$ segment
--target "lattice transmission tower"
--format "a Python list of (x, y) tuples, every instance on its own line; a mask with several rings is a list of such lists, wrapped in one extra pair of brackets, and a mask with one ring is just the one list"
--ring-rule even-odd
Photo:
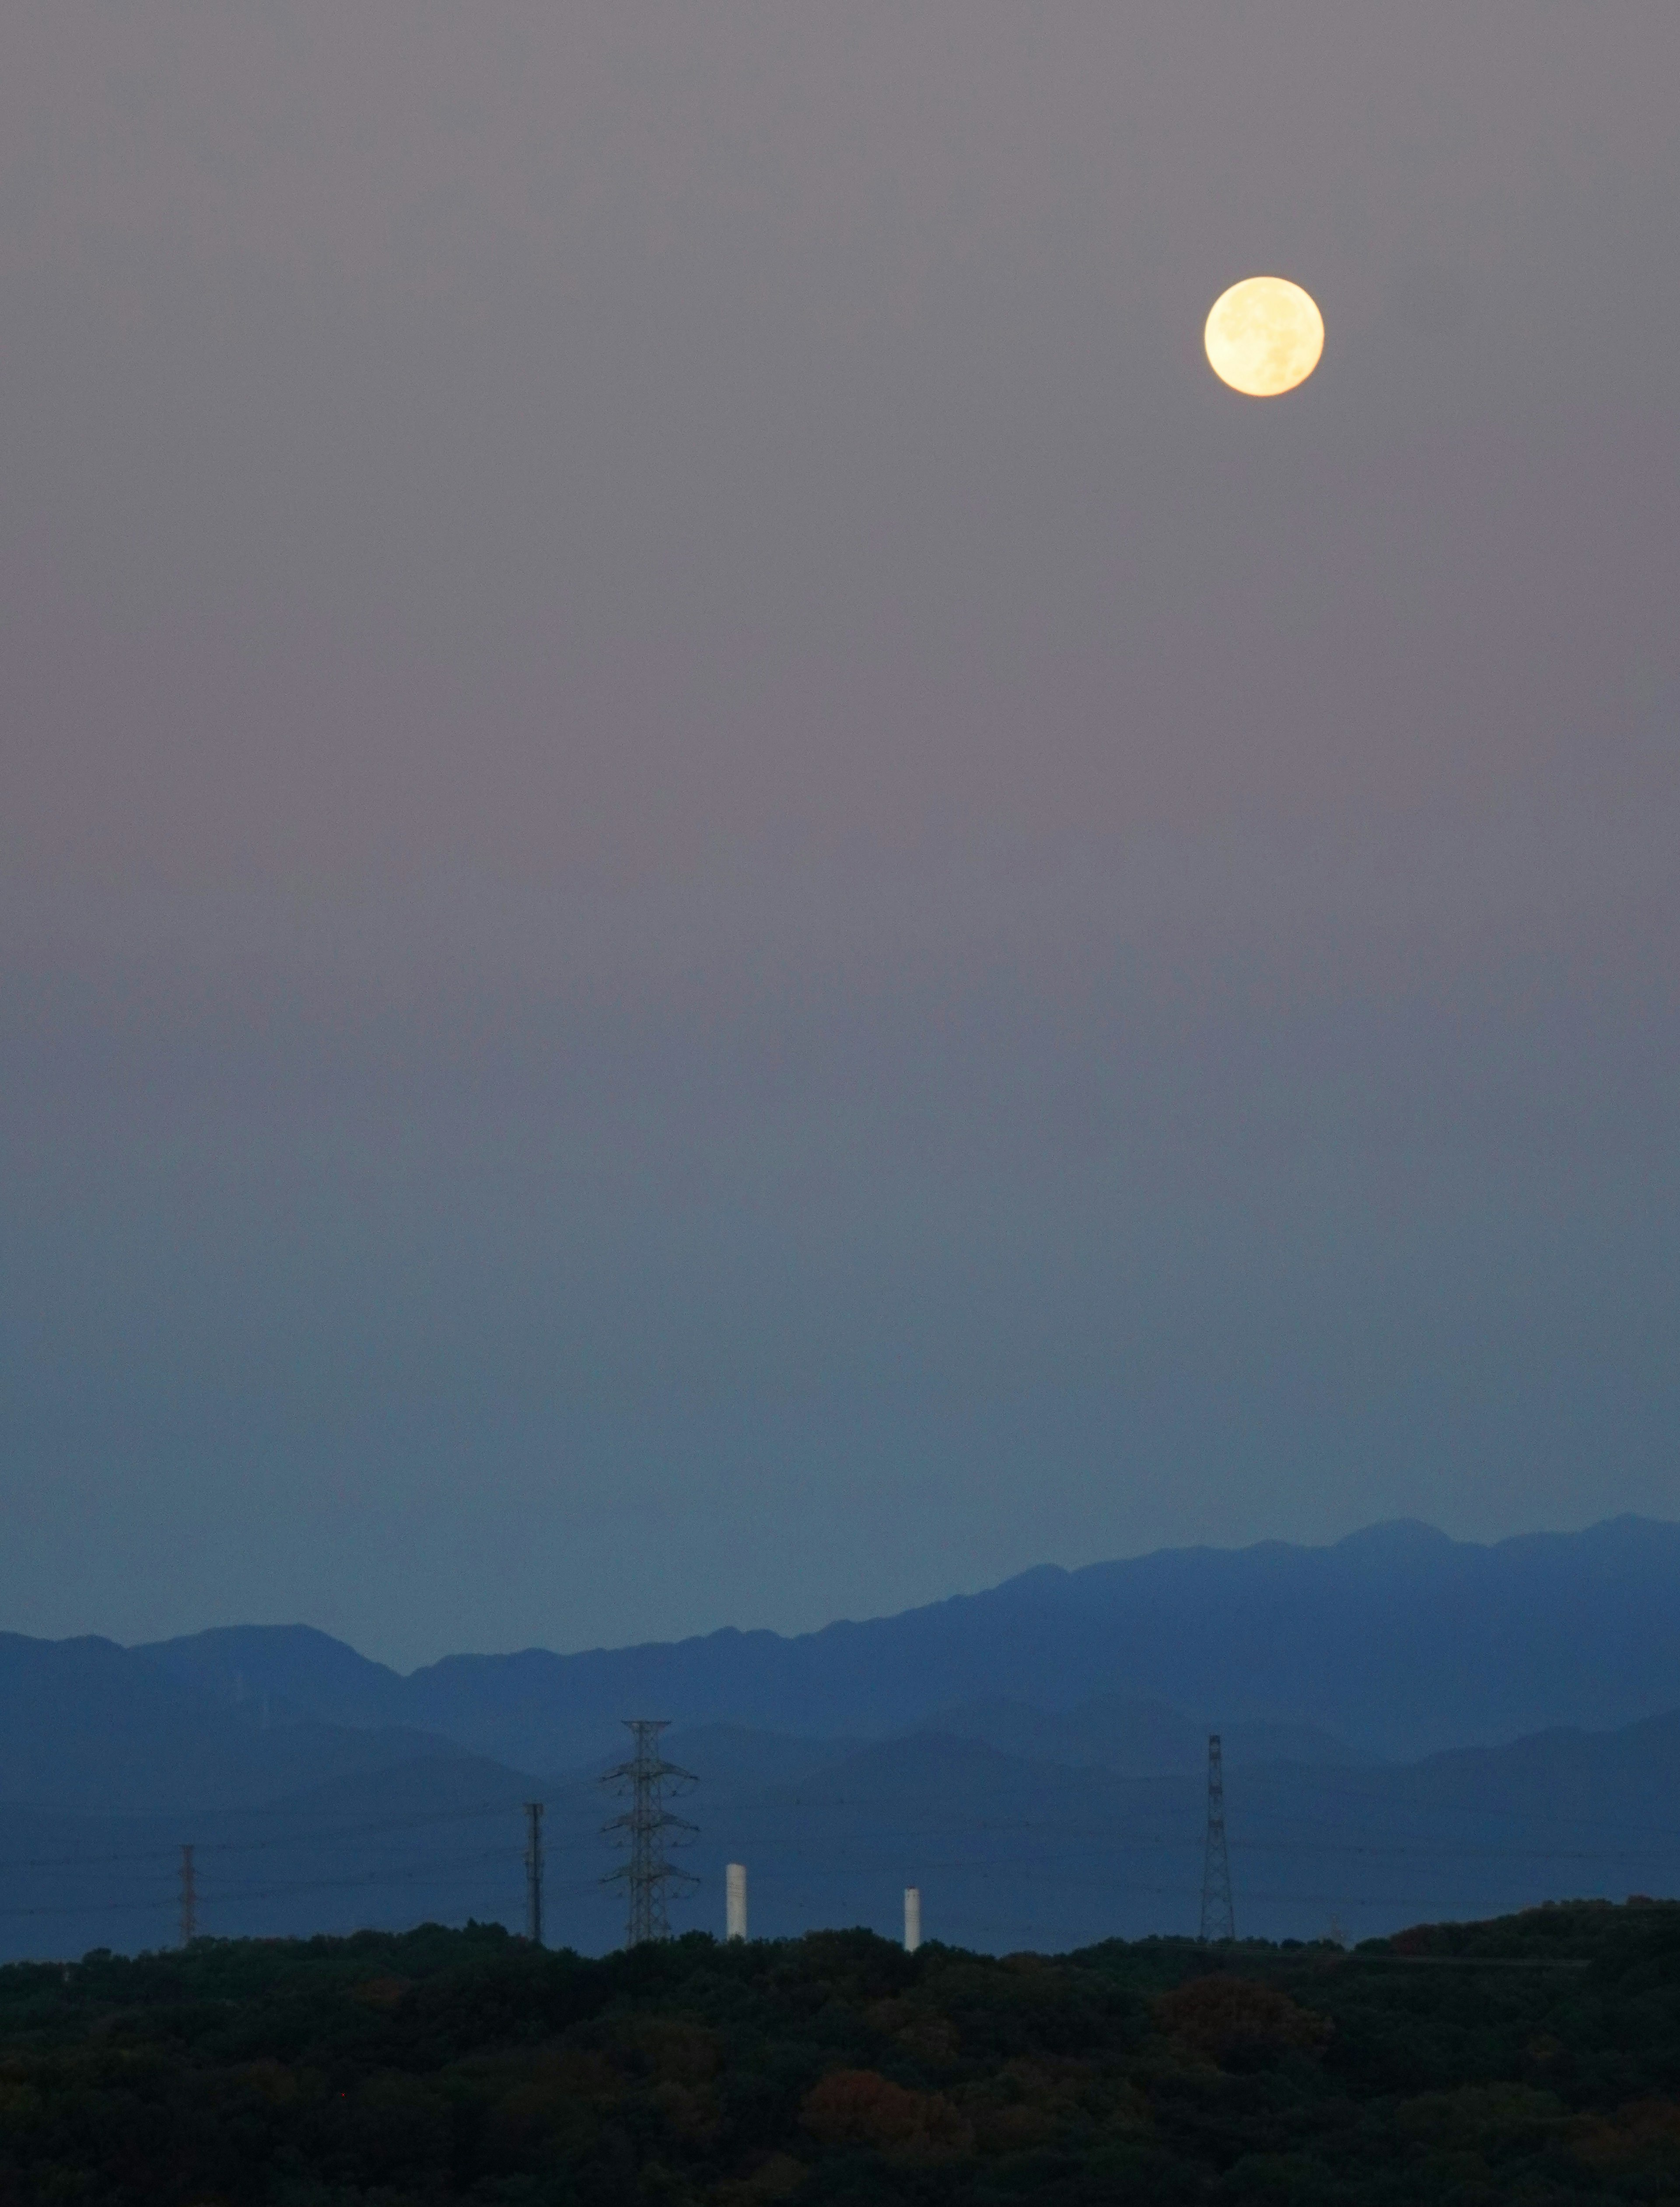
[(1235, 1940), (1235, 1918), (1225, 1826), (1221, 1737), (1210, 1735), (1208, 1755), (1208, 1803), (1199, 1935), (1201, 1941), (1229, 1943)]
[(658, 1739), (669, 1720), (625, 1720), (634, 1742), (633, 1757), (607, 1774), (601, 1783), (631, 1799), (629, 1810), (605, 1823), (602, 1833), (628, 1850), (628, 1859), (601, 1882), (623, 1882), (627, 1889), (626, 1947), (669, 1937), (668, 1897), (670, 1890), (691, 1891), (700, 1880), (668, 1861), (667, 1851), (693, 1843), (697, 1829), (666, 1807), (667, 1799), (689, 1791), (697, 1782), (695, 1775), (662, 1760)]

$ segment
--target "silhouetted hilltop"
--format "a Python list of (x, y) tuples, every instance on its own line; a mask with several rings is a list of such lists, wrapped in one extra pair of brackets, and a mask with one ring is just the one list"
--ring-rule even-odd
[(401, 1674), (365, 1657), (327, 1634), (305, 1625), (220, 1627), (140, 1649), (171, 1679), (225, 1706), (242, 1709), (265, 1702), (272, 1719), (313, 1718), (336, 1724), (367, 1726), (408, 1721), (404, 1704), (405, 1682)]
[(1680, 1526), (1626, 1516), (1575, 1534), (1527, 1536), (1482, 1547), (1409, 1522), (1376, 1528), (1323, 1549), (1267, 1543), (1241, 1550), (1185, 1549), (1069, 1571), (1041, 1567), (983, 1594), (794, 1637), (729, 1630), (688, 1641), (582, 1653), (452, 1656), (404, 1678), (302, 1629), (222, 1630), (144, 1650), (163, 1668), (218, 1697), (266, 1693), (274, 1707), (335, 1725), (408, 1725), (524, 1768), (559, 1769), (611, 1751), (625, 1714), (649, 1710), (688, 1724), (725, 1722), (805, 1737), (883, 1734), (924, 1722), (939, 1711), (1000, 1698), (1065, 1712), (1100, 1696), (1165, 1702), (1200, 1720), (1312, 1726), (1370, 1755), (1405, 1755), (1509, 1738), (1560, 1723), (1607, 1729), (1680, 1706)]
[(410, 1728), (278, 1719), (263, 1693), (229, 1699), (176, 1677), (151, 1656), (93, 1636), (55, 1642), (0, 1634), (0, 1803), (124, 1814), (234, 1806), (266, 1801), (336, 1776), (384, 1769), (425, 1755), (461, 1755), (459, 1746)]

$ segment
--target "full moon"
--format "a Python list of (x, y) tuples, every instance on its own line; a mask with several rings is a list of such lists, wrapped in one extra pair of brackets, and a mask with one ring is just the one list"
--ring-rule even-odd
[(1223, 382), (1241, 393), (1261, 398), (1282, 395), (1306, 380), (1318, 362), (1324, 345), (1324, 326), (1318, 305), (1304, 289), (1282, 278), (1259, 275), (1234, 284), (1216, 301), (1205, 323), (1205, 343), (1211, 366)]

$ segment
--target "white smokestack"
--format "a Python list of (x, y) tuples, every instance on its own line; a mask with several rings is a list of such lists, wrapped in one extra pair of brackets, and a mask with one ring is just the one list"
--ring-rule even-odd
[(747, 1875), (744, 1864), (732, 1863), (726, 1865), (726, 1940), (744, 1940), (748, 1937)]
[(921, 1897), (919, 1888), (912, 1887), (906, 1889), (904, 1898), (904, 1946), (906, 1952), (916, 1953), (922, 1942), (921, 1911)]

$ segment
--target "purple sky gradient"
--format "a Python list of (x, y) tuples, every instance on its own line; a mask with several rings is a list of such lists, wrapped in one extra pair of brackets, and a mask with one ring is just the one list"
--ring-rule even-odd
[[(1635, 1509), (1677, 1515), (1680, 640), (1677, 593), (1680, 14), (1662, 5), (1000, 4), (432, 5), (432, 0), (19, 0), (0, 39), (0, 1625), (139, 1638), (237, 1618), (307, 1618), (405, 1663), (454, 1648), (611, 1642), (734, 1623), (799, 1627), (1167, 1540), (1324, 1536), (1407, 1512), (1480, 1536)], [(1306, 284), (1326, 314), (1324, 364), (1289, 400), (1238, 401), (1200, 356), (1208, 303), (1257, 269)]]

